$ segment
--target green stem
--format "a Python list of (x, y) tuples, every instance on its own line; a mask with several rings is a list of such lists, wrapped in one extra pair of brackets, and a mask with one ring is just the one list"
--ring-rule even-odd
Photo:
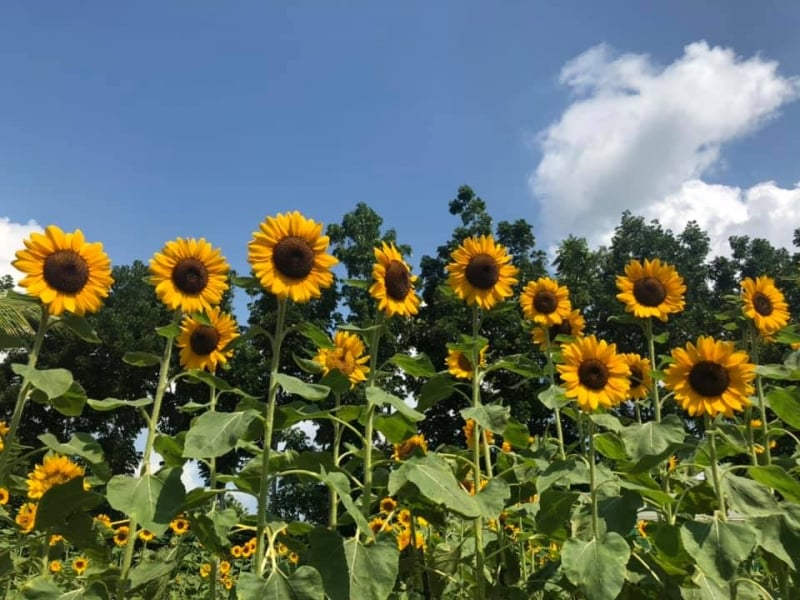
[[(143, 453), (143, 462), (140, 472), (140, 477), (149, 476), (151, 472), (151, 460), (162, 402), (168, 386), (168, 378), (174, 339), (170, 337), (166, 343), (163, 355), (160, 364), (159, 377), (151, 412), (147, 424), (147, 436)], [(131, 567), (133, 558), (138, 525), (136, 519), (131, 515), (129, 523), (129, 534), (121, 569), (118, 587), (118, 599), (123, 600), (127, 594), (128, 577)], [(173, 324), (179, 324), (181, 316), (180, 311), (175, 311), (173, 318)]]
[[(762, 377), (757, 372), (756, 377), (756, 386), (763, 439), (764, 452), (762, 456), (764, 461), (767, 465), (771, 464), (771, 454), (766, 406)], [(751, 323), (750, 328), (751, 347), (752, 349), (751, 355), (755, 365), (759, 365), (758, 335), (754, 332), (754, 327)]]
[(709, 438), (709, 453), (710, 463), (714, 488), (720, 508), (720, 517), (722, 521), (727, 521), (727, 513), (724, 495), (721, 485), (721, 480), (717, 463), (716, 438), (717, 432), (715, 426), (713, 426), (708, 415), (705, 415), (704, 419), (705, 421), (706, 433)]
[[(479, 366), (480, 360), (480, 352), (477, 345), (480, 324), (477, 304), (473, 308), (472, 321), (472, 334), (473, 340), (472, 363), (473, 370), (472, 385), (472, 404), (473, 408), (481, 407)], [(475, 539), (476, 567), (477, 599), (481, 600), (485, 597), (483, 530), (483, 517), (477, 517), (473, 524)], [(473, 424), (472, 437), (473, 463), (473, 488), (476, 496), (480, 491), (482, 478), (480, 462), (481, 458), (481, 452), (480, 443), (482, 438), (480, 425), (476, 420)]]
[[(340, 453), (340, 444), (342, 432), (341, 424), (334, 420), (332, 421), (333, 429), (332, 458), (335, 467), (339, 467)], [(329, 529), (336, 529), (338, 522), (338, 495), (333, 488), (329, 488)], [(338, 393), (334, 393), (334, 409), (338, 409), (341, 404), (341, 395)]]
[[(21, 383), (7, 435), (3, 439), (5, 451), (0, 452), (0, 481), (6, 482), (8, 462), (9, 458), (13, 453), (13, 448), (16, 441), (17, 433), (23, 412), (31, 390), (27, 375)], [(35, 369), (48, 325), (49, 314), (45, 306), (41, 304), (39, 325), (36, 332), (33, 344), (28, 356), (28, 369)]]
[[(552, 359), (550, 333), (549, 328), (545, 327), (543, 334), (545, 342), (546, 366), (546, 376), (550, 389), (555, 385), (555, 377), (553, 360)], [(566, 460), (566, 456), (562, 424), (560, 412), (560, 407), (556, 405), (553, 410), (559, 450), (559, 455), (562, 460)]]
[[(373, 468), (372, 454), (373, 446), (375, 405), (368, 405), (367, 410), (364, 441), (364, 461), (363, 465), (364, 475), (362, 497), (362, 512), (365, 518), (369, 517), (371, 509), (372, 498)], [(378, 313), (374, 329), (372, 332), (369, 346), (370, 356), (370, 370), (368, 375), (367, 388), (375, 388), (378, 362), (378, 353), (380, 338), (382, 333), (383, 317), (382, 313)]]
[[(650, 366), (651, 370), (655, 370), (657, 363), (656, 361), (655, 344), (653, 332), (652, 317), (645, 320), (645, 331), (648, 343)], [(654, 379), (651, 389), (651, 393), (652, 403), (655, 415), (655, 421), (660, 424), (661, 418), (661, 407), (659, 393), (658, 381)]]
[(594, 422), (588, 418), (589, 467), (590, 469), (590, 490), (592, 509), (592, 531), (595, 539), (599, 539), (599, 520), (597, 496), (596, 476), (595, 469), (595, 461), (596, 459), (594, 441)]
[(288, 303), (286, 299), (277, 299), (277, 318), (275, 334), (272, 340), (272, 351), (267, 404), (265, 411), (264, 434), (262, 456), (262, 465), (257, 510), (257, 518), (255, 566), (255, 571), (259, 576), (263, 575), (264, 567), (264, 557), (266, 553), (264, 534), (266, 528), (269, 503), (270, 454), (272, 445), (274, 418), (278, 389), (277, 375), (279, 370), (281, 345), (285, 334), (285, 322)]

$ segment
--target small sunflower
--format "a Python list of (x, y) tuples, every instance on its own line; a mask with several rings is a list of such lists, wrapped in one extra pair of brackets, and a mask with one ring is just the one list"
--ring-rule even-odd
[(53, 574), (61, 572), (62, 568), (62, 564), (60, 560), (53, 560), (49, 562), (48, 570)]
[[(417, 450), (422, 454), (427, 454), (427, 443), (423, 434), (415, 434), (401, 443), (397, 444), (394, 444), (393, 460), (400, 461), (404, 460), (418, 453)], [(389, 498), (384, 500), (385, 501), (393, 499)], [(383, 501), (382, 502), (381, 506), (383, 507)], [(391, 511), (383, 511), (387, 512)]]
[[(463, 430), (465, 437), (465, 441), (468, 448), (473, 448), (474, 442), (474, 436), (473, 436), (475, 424), (475, 420), (470, 418), (466, 420)], [(487, 443), (490, 445), (494, 442), (494, 436), (493, 432), (487, 429), (483, 429)], [(481, 447), (483, 444), (483, 439), (481, 439)]]
[(296, 552), (293, 552), (289, 553), (288, 558), (289, 562), (295, 565), (299, 564), (299, 554)]
[(594, 411), (599, 407), (610, 408), (622, 402), (626, 398), (630, 388), (629, 369), (623, 356), (616, 353), (616, 344), (609, 344), (603, 340), (599, 341), (593, 335), (562, 346), (564, 364), (556, 365), (566, 388), (566, 397), (575, 398), (580, 408), (586, 412)]
[(169, 526), (173, 533), (177, 535), (183, 535), (188, 532), (189, 528), (189, 521), (182, 517), (178, 517), (170, 522)]
[(146, 529), (143, 529), (138, 532), (138, 538), (142, 541), (146, 543), (152, 541), (155, 537), (154, 533)]
[(87, 243), (80, 229), (67, 234), (55, 225), (49, 225), (43, 233), (36, 232), (23, 242), (27, 248), (16, 252), (16, 259), (11, 263), (27, 276), (18, 283), (31, 295), (37, 297), (46, 305), (50, 315), (59, 315), (67, 311), (79, 316), (99, 311), (103, 298), (107, 298), (112, 282), (110, 260), (103, 250), (102, 242)]
[(23, 533), (27, 533), (33, 530), (36, 518), (37, 504), (28, 502), (21, 505), (16, 516), (15, 521), (21, 529)]
[(219, 574), (223, 576), (228, 574), (231, 570), (231, 566), (230, 562), (226, 560), (222, 560), (218, 565), (217, 569)]
[(378, 309), (386, 314), (390, 318), (396, 315), (407, 317), (417, 314), (420, 301), (414, 290), (414, 284), (417, 280), (417, 276), (411, 276), (409, 267), (404, 261), (402, 256), (394, 245), (383, 242), (382, 247), (374, 249), (375, 258), (377, 262), (374, 264), (372, 274), (374, 282), (369, 289), (370, 295), (378, 301)]
[(765, 276), (761, 276), (755, 279), (747, 278), (741, 283), (745, 316), (753, 320), (756, 327), (762, 335), (768, 337), (787, 325), (789, 320), (788, 306), (782, 292), (776, 287), (772, 278)]
[(111, 518), (107, 514), (101, 513), (94, 517), (94, 520), (102, 524), (106, 528), (111, 528)]
[(647, 538), (646, 529), (648, 524), (647, 521), (643, 520), (639, 520), (636, 527), (639, 534), (642, 538)]
[(634, 400), (638, 400), (648, 397), (651, 391), (653, 383), (651, 373), (650, 360), (635, 353), (628, 353), (622, 355), (630, 370), (630, 388), (628, 397)]
[(205, 369), (213, 373), (219, 364), (225, 365), (234, 352), (225, 348), (239, 335), (236, 322), (231, 316), (217, 308), (212, 308), (207, 311), (207, 323), (189, 315), (185, 316), (181, 325), (181, 332), (177, 339), (177, 344), (180, 349), (180, 364), (187, 369)]
[(390, 497), (384, 497), (380, 502), (379, 506), (382, 513), (388, 514), (394, 511), (397, 507), (397, 501)]
[(81, 575), (85, 572), (88, 567), (89, 563), (89, 559), (85, 557), (76, 557), (72, 563), (72, 567), (75, 572), (79, 575)]
[(569, 289), (565, 286), (559, 286), (557, 282), (547, 277), (543, 277), (527, 284), (520, 295), (520, 304), (526, 318), (534, 323), (543, 327), (550, 327), (557, 326), (569, 318), (572, 308), (569, 296)]
[(199, 313), (212, 308), (221, 302), (223, 293), (228, 289), (227, 276), (230, 268), (220, 249), (214, 247), (204, 239), (188, 239), (178, 238), (167, 243), (162, 250), (154, 255), (150, 262), (151, 281), (160, 300), (172, 310), (180, 310), (187, 313)]
[(585, 320), (578, 309), (573, 309), (569, 314), (560, 324), (550, 326), (545, 328), (537, 326), (533, 328), (532, 335), (534, 344), (541, 348), (545, 348), (545, 331), (547, 332), (550, 346), (553, 346), (558, 335), (572, 336), (577, 338), (582, 336), (586, 326)]
[(231, 554), (233, 558), (241, 558), (243, 554), (243, 550), (242, 546), (238, 545), (233, 545), (231, 548)]
[(118, 526), (114, 531), (113, 540), (116, 546), (121, 547), (125, 546), (128, 542), (130, 531), (128, 526)]
[(458, 297), (466, 301), (467, 305), (475, 304), (485, 310), (489, 310), (497, 303), (513, 295), (512, 286), (517, 283), (516, 275), (519, 270), (511, 264), (511, 257), (503, 246), (496, 244), (492, 236), (481, 236), (466, 238), (459, 247), (451, 253), (452, 262), (445, 267), (449, 273), (448, 284), (455, 292)]
[(359, 337), (355, 334), (343, 331), (337, 331), (334, 336), (332, 348), (320, 348), (318, 353), (314, 360), (323, 367), (323, 373), (326, 374), (335, 369), (348, 378), (352, 385), (365, 381), (369, 370), (368, 363), (370, 359), (370, 355), (365, 355), (365, 346)]
[[(446, 365), (450, 374), (457, 379), (471, 379), (474, 371), (470, 357), (459, 350), (449, 349), (446, 361)], [(479, 353), (479, 367), (485, 366), (485, 356), (489, 346), (484, 346)]]
[(326, 253), (330, 237), (321, 235), (323, 225), (304, 217), (301, 213), (295, 211), (267, 218), (260, 226), (260, 230), (254, 233), (251, 241), (248, 246), (248, 260), (261, 284), (266, 290), (281, 299), (291, 298), (294, 302), (304, 303), (321, 295), (321, 289), (332, 286), (333, 278), (330, 268), (339, 262), (336, 258)]
[(749, 396), (754, 393), (752, 382), (755, 377), (755, 365), (748, 362), (748, 354), (742, 351), (736, 351), (732, 342), (715, 341), (711, 336), (702, 336), (697, 339), (697, 344), (687, 343), (685, 348), (676, 348), (672, 350), (673, 363), (665, 371), (665, 386), (674, 392), (676, 400), (690, 416), (708, 415), (713, 417), (720, 413), (730, 418), (735, 411), (741, 411), (750, 404)]
[(9, 499), (9, 491), (5, 488), (0, 488), (0, 505), (5, 505), (8, 503)]
[(48, 490), (56, 486), (67, 482), (78, 477), (83, 477), (85, 473), (82, 467), (72, 462), (69, 458), (56, 454), (52, 454), (45, 457), (41, 465), (36, 465), (33, 472), (29, 473), (27, 481), (28, 493), (28, 498), (35, 500), (41, 499)]
[(628, 263), (625, 268), (625, 276), (617, 276), (616, 286), (620, 291), (616, 298), (625, 304), (625, 311), (633, 313), (635, 317), (640, 318), (656, 317), (663, 321), (667, 321), (668, 315), (683, 311), (685, 303), (683, 298), (686, 288), (682, 278), (673, 267), (657, 259), (651, 260), (645, 259), (643, 266), (639, 260), (634, 260)]
[(209, 563), (205, 563), (201, 565), (199, 569), (199, 573), (202, 578), (208, 578), (211, 572), (212, 568), (211, 564)]

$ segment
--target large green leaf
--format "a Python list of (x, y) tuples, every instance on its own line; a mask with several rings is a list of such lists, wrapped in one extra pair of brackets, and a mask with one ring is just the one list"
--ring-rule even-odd
[(103, 480), (107, 480), (110, 476), (110, 471), (105, 459), (102, 447), (90, 434), (83, 432), (78, 432), (73, 434), (68, 442), (64, 443), (59, 442), (53, 434), (47, 433), (39, 435), (38, 438), (46, 447), (58, 453), (70, 456), (79, 456), (85, 460), (90, 466), (93, 474), (97, 477)]
[(325, 594), (320, 573), (313, 567), (306, 565), (301, 565), (289, 578), (289, 584), (293, 592), (296, 600), (324, 600)]
[(502, 435), (510, 419), (510, 407), (497, 405), (481, 405), (483, 406), (465, 408), (460, 411), (461, 416), (466, 420), (473, 419), (483, 427), (494, 433)]
[(497, 519), (505, 507), (506, 503), (510, 496), (510, 487), (507, 482), (500, 478), (494, 477), (489, 482), (475, 497), (480, 508), (482, 516), (487, 519)]
[(796, 429), (800, 429), (800, 390), (795, 386), (790, 386), (785, 388), (774, 388), (766, 396), (770, 408), (787, 424)]
[(59, 322), (65, 325), (77, 336), (84, 341), (95, 344), (100, 344), (101, 340), (91, 326), (86, 318), (69, 313), (63, 313), (59, 318)]
[(11, 366), (13, 372), (27, 379), (33, 387), (43, 392), (50, 401), (67, 393), (71, 388), (73, 381), (72, 373), (68, 370), (59, 368), (54, 369), (40, 370), (22, 364), (14, 363)]
[(609, 532), (602, 541), (595, 539), (588, 541), (571, 538), (564, 543), (561, 554), (562, 564), (568, 579), (582, 591), (589, 600), (612, 600), (617, 598), (625, 581), (626, 565), (630, 556), (630, 548), (622, 536), (614, 532)]
[(107, 498), (112, 507), (136, 519), (140, 526), (149, 530), (158, 535), (163, 533), (180, 510), (185, 497), (185, 489), (181, 479), (182, 469), (177, 467), (163, 469), (154, 475), (149, 474), (138, 478), (124, 475), (114, 476), (109, 482), (107, 488)]
[(341, 575), (349, 570), (344, 550), (344, 539), (337, 532), (321, 527), (317, 527), (308, 536), (311, 552), (309, 563), (317, 569), (321, 576), (326, 594), (332, 600), (350, 600), (349, 579)]
[(768, 488), (750, 479), (728, 473), (722, 478), (721, 485), (724, 495), (728, 500), (730, 509), (744, 515), (755, 516), (765, 516), (780, 513), (781, 509)]
[(221, 555), (226, 554), (230, 546), (229, 534), (231, 529), (238, 523), (238, 517), (236, 511), (231, 508), (219, 510), (206, 514), (196, 514), (190, 516), (191, 529), (203, 547), (210, 551)]
[(271, 572), (266, 580), (251, 572), (242, 572), (239, 577), (236, 587), (236, 594), (237, 600), (295, 600), (294, 594), (285, 575), (279, 569)]
[(457, 482), (448, 464), (436, 455), (431, 453), (423, 457), (413, 457), (403, 462), (400, 468), (392, 472), (389, 479), (388, 490), (390, 495), (394, 495), (408, 482), (413, 483), (422, 495), (432, 502), (441, 505), (468, 518), (474, 518), (481, 515), (481, 510), (475, 498), (467, 493)]
[(344, 542), (344, 548), (348, 566), (348, 576), (350, 600), (385, 600), (391, 593), (397, 577), (399, 566), (399, 552), (395, 541), (386, 538), (377, 540), (375, 544), (369, 545), (362, 544), (355, 537)]
[(200, 458), (204, 459), (221, 456), (235, 448), (239, 439), (249, 439), (248, 434), (252, 426), (261, 416), (254, 409), (229, 413), (217, 412), (206, 412), (199, 416), (192, 424), (186, 436), (183, 452), (183, 456), (187, 458)]
[(332, 472), (328, 473), (323, 470), (321, 480), (332, 489), (336, 491), (347, 512), (355, 522), (361, 531), (368, 535), (372, 535), (368, 523), (361, 511), (356, 505), (351, 496), (350, 483), (348, 478), (345, 474), (337, 472)]
[(585, 462), (574, 457), (570, 457), (565, 460), (557, 460), (550, 464), (541, 474), (535, 483), (540, 494), (555, 484), (562, 486), (567, 486), (577, 484), (588, 484), (590, 477), (588, 466)]
[(450, 376), (443, 374), (438, 374), (426, 381), (421, 388), (417, 406), (418, 409), (422, 411), (429, 409), (442, 400), (450, 397), (455, 392), (455, 385)]
[(369, 405), (376, 406), (381, 406), (388, 405), (392, 407), (406, 418), (414, 422), (422, 421), (425, 417), (424, 414), (413, 409), (402, 399), (386, 392), (380, 388), (376, 387), (368, 387), (366, 390), (366, 397)]
[(800, 534), (791, 527), (784, 515), (774, 515), (754, 519), (753, 523), (756, 534), (757, 545), (773, 555), (796, 571), (800, 571)]
[(715, 519), (705, 522), (692, 521), (684, 523), (681, 527), (681, 540), (686, 551), (695, 561), (698, 568), (709, 577), (718, 581), (729, 581), (734, 577), (739, 566), (749, 555), (755, 545), (756, 539), (755, 533), (751, 527), (745, 524), (726, 522)]
[(632, 460), (637, 462), (647, 457), (660, 456), (670, 451), (674, 446), (682, 443), (686, 434), (680, 418), (675, 415), (668, 415), (660, 423), (652, 422), (630, 425), (620, 432), (626, 451)]
[(644, 504), (640, 495), (630, 490), (625, 489), (619, 494), (600, 499), (598, 503), (598, 512), (599, 516), (606, 524), (607, 530), (616, 532), (625, 535), (636, 525), (638, 511)]
[(420, 353), (415, 356), (397, 353), (390, 360), (408, 375), (415, 377), (423, 377), (427, 378), (432, 377), (436, 374), (436, 370), (433, 365), (429, 357), (424, 353)]
[(539, 500), (540, 508), (536, 516), (536, 522), (539, 529), (543, 533), (551, 535), (560, 529), (564, 527), (572, 512), (572, 508), (576, 500), (579, 496), (579, 492), (564, 491), (554, 488), (549, 488), (540, 494)]
[(275, 375), (277, 383), (288, 393), (297, 395), (307, 400), (314, 401), (321, 401), (328, 397), (331, 389), (326, 386), (315, 384), (307, 383), (296, 377), (280, 373)]
[(749, 473), (752, 478), (762, 484), (778, 491), (785, 499), (796, 503), (800, 503), (800, 483), (790, 475), (779, 465), (772, 464), (763, 466), (755, 466), (750, 468)]
[(148, 560), (144, 559), (130, 572), (130, 590), (133, 591), (158, 578), (170, 575), (177, 566), (176, 560)]

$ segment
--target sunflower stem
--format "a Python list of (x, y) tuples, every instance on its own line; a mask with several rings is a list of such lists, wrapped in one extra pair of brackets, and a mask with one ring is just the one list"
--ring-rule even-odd
[[(656, 360), (655, 343), (653, 332), (652, 318), (647, 318), (645, 322), (645, 331), (648, 343), (649, 356), (650, 360), (650, 366), (651, 370), (655, 369), (657, 364)], [(651, 389), (651, 396), (656, 422), (660, 424), (661, 418), (661, 407), (659, 395), (658, 381), (654, 380)]]
[[(554, 363), (553, 363), (551, 346), (550, 333), (548, 328), (544, 328), (544, 334), (546, 361), (546, 373), (547, 381), (550, 387), (555, 385)], [(556, 405), (553, 410), (559, 451), (560, 460), (566, 460), (566, 456), (564, 439), (560, 411), (560, 407)]]
[[(771, 464), (771, 454), (768, 423), (762, 378), (760, 374), (756, 373), (756, 387), (760, 416), (764, 450), (763, 459), (767, 465)], [(754, 364), (759, 366), (759, 347), (758, 349), (759, 338), (754, 326), (751, 322), (749, 328), (751, 344), (751, 356)]]
[[(28, 377), (24, 376), (19, 390), (7, 435), (3, 439), (5, 451), (0, 452), (0, 481), (6, 482), (9, 456), (12, 455), (17, 433), (23, 412), (30, 393), (31, 388)], [(39, 354), (41, 350), (48, 325), (49, 314), (46, 307), (41, 303), (40, 308), (40, 320), (31, 349), (28, 356), (27, 369), (34, 369), (37, 363)]]
[[(474, 304), (472, 314), (472, 335), (473, 339), (472, 356), (472, 408), (479, 408), (481, 404), (480, 391), (480, 376), (479, 372), (480, 352), (477, 343), (480, 325), (478, 307)], [(475, 519), (473, 524), (475, 540), (477, 597), (480, 600), (485, 599), (483, 531), (483, 520), (480, 516)], [(480, 492), (482, 476), (480, 463), (481, 457), (481, 425), (474, 420), (472, 433), (473, 467), (473, 488), (476, 496)]]
[(273, 434), (273, 424), (278, 391), (278, 383), (277, 378), (280, 361), (280, 351), (284, 335), (285, 323), (288, 301), (280, 298), (277, 301), (277, 316), (275, 332), (272, 342), (272, 351), (267, 404), (265, 411), (264, 436), (262, 455), (262, 465), (257, 508), (256, 551), (255, 558), (256, 572), (259, 576), (263, 575), (265, 565), (264, 560), (265, 552), (264, 533), (266, 528), (269, 499), (270, 456)]
[[(372, 452), (373, 446), (375, 405), (368, 405), (365, 429), (364, 467), (364, 475), (362, 497), (362, 512), (365, 518), (370, 517), (371, 503), (373, 475)], [(370, 356), (370, 370), (368, 375), (367, 388), (375, 388), (376, 374), (378, 362), (378, 352), (383, 322), (383, 314), (379, 312), (376, 317), (375, 328), (372, 332), (369, 346)]]
[[(164, 352), (160, 361), (159, 378), (148, 423), (147, 436), (143, 453), (143, 462), (140, 471), (140, 478), (151, 474), (151, 460), (163, 398), (168, 386), (168, 378), (174, 340), (171, 336), (166, 342)], [(118, 588), (118, 597), (122, 600), (127, 596), (127, 589), (128, 577), (133, 559), (138, 524), (136, 519), (131, 515), (129, 523), (129, 533), (119, 579)], [(173, 324), (177, 325), (180, 321), (181, 311), (175, 311), (173, 318)]]
[[(340, 423), (335, 420), (332, 422), (333, 428), (332, 457), (334, 466), (338, 468), (340, 457), (340, 445), (342, 430)], [(338, 524), (338, 495), (334, 489), (329, 488), (329, 528), (335, 530)], [(334, 393), (334, 410), (338, 409), (341, 404), (341, 395), (338, 393)]]
[(717, 431), (716, 426), (712, 424), (710, 417), (706, 414), (704, 417), (706, 432), (709, 438), (709, 454), (713, 483), (719, 506), (720, 517), (722, 521), (727, 521), (727, 512), (724, 495), (721, 485), (721, 478), (719, 472), (717, 461), (716, 440)]
[(589, 456), (590, 480), (590, 492), (592, 508), (592, 531), (595, 539), (599, 539), (599, 518), (597, 496), (597, 491), (595, 465), (596, 456), (595, 454), (594, 437), (595, 433), (594, 428), (594, 422), (588, 417), (588, 434)]

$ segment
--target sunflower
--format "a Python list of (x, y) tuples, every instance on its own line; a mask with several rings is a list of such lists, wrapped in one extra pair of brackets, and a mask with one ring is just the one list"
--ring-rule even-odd
[(202, 578), (208, 578), (211, 572), (212, 568), (211, 564), (209, 563), (205, 563), (200, 566), (199, 573)]
[[(427, 443), (423, 434), (415, 434), (401, 443), (397, 444), (394, 444), (393, 460), (400, 461), (404, 460), (410, 457), (410, 456), (418, 454), (417, 449), (423, 454), (427, 454)], [(383, 508), (383, 501), (392, 501), (391, 497), (383, 500), (381, 505)], [(387, 512), (391, 511), (383, 511)]]
[(81, 575), (85, 572), (88, 567), (89, 563), (89, 559), (85, 557), (77, 557), (72, 563), (72, 567), (75, 572), (79, 575)]
[(111, 520), (109, 516), (103, 513), (102, 513), (94, 517), (94, 520), (102, 524), (106, 528), (111, 528)]
[(191, 316), (185, 316), (181, 325), (181, 332), (177, 339), (177, 344), (180, 349), (180, 364), (188, 369), (205, 369), (213, 373), (219, 364), (225, 364), (234, 352), (225, 348), (239, 335), (236, 322), (231, 316), (217, 308), (211, 308), (206, 312), (207, 322), (203, 321)]
[(48, 570), (53, 574), (61, 572), (62, 568), (62, 564), (60, 560), (53, 560), (49, 562)]
[(238, 545), (233, 545), (231, 548), (231, 554), (233, 558), (241, 558), (243, 554), (243, 550), (242, 546)]
[(152, 541), (155, 537), (154, 533), (146, 529), (143, 529), (138, 532), (138, 538), (142, 541), (146, 543)]
[(16, 516), (15, 521), (20, 527), (23, 533), (29, 533), (33, 528), (36, 520), (37, 504), (28, 502), (21, 505)]
[(636, 318), (658, 317), (661, 321), (667, 321), (668, 315), (681, 312), (685, 305), (683, 296), (686, 290), (683, 280), (673, 267), (657, 259), (651, 260), (645, 259), (643, 266), (639, 260), (634, 260), (628, 263), (625, 268), (625, 276), (617, 276), (616, 284), (620, 292), (616, 298), (625, 304), (625, 311), (633, 313)]
[[(465, 436), (465, 440), (468, 448), (473, 448), (474, 442), (474, 432), (475, 420), (470, 418), (466, 420), (463, 430)], [(490, 445), (494, 442), (494, 436), (493, 432), (487, 429), (483, 429), (487, 443)], [(483, 439), (481, 439), (480, 444), (483, 445)]]
[(393, 512), (397, 507), (397, 501), (390, 497), (384, 497), (380, 502), (379, 506), (382, 513), (388, 514)]
[(155, 254), (150, 261), (151, 281), (160, 300), (172, 310), (180, 310), (187, 313), (197, 313), (207, 310), (220, 303), (224, 292), (228, 289), (227, 276), (230, 268), (220, 249), (214, 247), (204, 239), (188, 239), (179, 238), (166, 243), (161, 252)]
[(177, 535), (183, 535), (188, 532), (189, 528), (189, 521), (182, 517), (178, 517), (170, 522), (169, 526), (173, 533)]
[(651, 369), (650, 360), (635, 353), (628, 353), (622, 355), (630, 370), (630, 388), (628, 397), (634, 400), (638, 400), (648, 397), (652, 388), (653, 383), (651, 373)]
[(573, 309), (569, 314), (560, 324), (547, 327), (534, 327), (532, 332), (533, 342), (541, 348), (545, 348), (545, 330), (549, 339), (549, 345), (553, 346), (558, 335), (562, 335), (576, 337), (581, 337), (586, 327), (586, 323), (584, 318), (578, 309)]
[(674, 392), (676, 400), (690, 416), (701, 416), (706, 414), (713, 417), (721, 413), (728, 417), (733, 416), (734, 411), (741, 411), (750, 404), (748, 396), (754, 392), (752, 381), (755, 377), (755, 365), (749, 363), (747, 352), (736, 351), (732, 342), (715, 341), (711, 336), (702, 336), (697, 339), (697, 344), (687, 343), (685, 348), (676, 348), (672, 350), (673, 363), (665, 371), (665, 386)]
[(217, 571), (221, 575), (226, 575), (230, 572), (231, 568), (230, 562), (226, 560), (222, 560), (218, 565)]
[(112, 283), (110, 260), (103, 250), (102, 242), (87, 243), (81, 230), (66, 234), (58, 226), (50, 225), (41, 233), (36, 232), (23, 242), (27, 248), (16, 252), (16, 260), (11, 263), (27, 276), (18, 283), (30, 294), (39, 298), (47, 307), (50, 315), (60, 315), (66, 310), (79, 316), (98, 311), (101, 307), (103, 298), (107, 297)]
[(374, 281), (368, 292), (378, 301), (378, 309), (386, 314), (390, 318), (396, 315), (408, 317), (417, 314), (420, 301), (414, 290), (414, 284), (417, 280), (417, 276), (411, 276), (409, 268), (394, 245), (383, 242), (381, 248), (374, 248), (375, 261), (372, 274)]
[(291, 298), (294, 302), (303, 303), (320, 296), (322, 288), (330, 287), (334, 281), (330, 268), (338, 262), (336, 258), (325, 253), (329, 242), (328, 236), (322, 236), (322, 224), (305, 218), (301, 213), (295, 211), (267, 218), (260, 225), (260, 231), (254, 233), (253, 238), (248, 246), (248, 261), (252, 266), (256, 276), (264, 288), (281, 299)]
[(128, 541), (130, 531), (128, 526), (123, 525), (115, 529), (114, 532), (113, 540), (116, 546), (121, 547), (125, 546)]
[(565, 364), (556, 365), (564, 383), (567, 398), (575, 398), (580, 408), (586, 412), (594, 411), (599, 407), (610, 408), (622, 402), (627, 397), (630, 386), (630, 371), (623, 356), (616, 353), (616, 344), (609, 344), (603, 340), (599, 341), (593, 335), (562, 346), (562, 353)]
[(455, 292), (458, 297), (466, 301), (469, 306), (475, 304), (482, 309), (489, 310), (496, 304), (513, 294), (512, 286), (518, 282), (515, 276), (519, 270), (511, 264), (511, 257), (503, 246), (496, 244), (492, 236), (485, 236), (466, 238), (459, 247), (451, 253), (452, 262), (445, 267), (449, 273), (448, 284)]
[(5, 505), (8, 503), (9, 499), (9, 491), (5, 488), (0, 488), (0, 505)]
[(550, 327), (559, 325), (568, 318), (572, 310), (568, 288), (564, 286), (559, 286), (557, 282), (547, 277), (542, 277), (526, 285), (520, 296), (520, 304), (526, 318), (538, 325), (545, 327)]
[(782, 292), (775, 286), (772, 278), (765, 276), (761, 276), (756, 279), (746, 278), (741, 284), (745, 316), (753, 320), (756, 327), (763, 336), (768, 337), (787, 325), (789, 320), (788, 306)]
[[(449, 349), (446, 361), (446, 365), (450, 374), (454, 377), (460, 379), (471, 379), (473, 375), (473, 366), (470, 357), (459, 350)], [(479, 357), (479, 366), (485, 366), (485, 356), (489, 346), (485, 346), (480, 350)]]
[(85, 473), (83, 468), (72, 462), (69, 458), (56, 454), (52, 454), (45, 457), (41, 465), (36, 465), (33, 472), (29, 473), (27, 481), (28, 493), (28, 498), (38, 501), (50, 489), (56, 486), (67, 482), (78, 477), (82, 477)]
[(334, 336), (332, 348), (320, 348), (314, 360), (323, 367), (323, 373), (327, 375), (331, 370), (336, 370), (348, 378), (353, 386), (360, 382), (366, 381), (366, 377), (369, 371), (367, 364), (371, 357), (364, 354), (366, 348), (358, 335), (338, 330)]

